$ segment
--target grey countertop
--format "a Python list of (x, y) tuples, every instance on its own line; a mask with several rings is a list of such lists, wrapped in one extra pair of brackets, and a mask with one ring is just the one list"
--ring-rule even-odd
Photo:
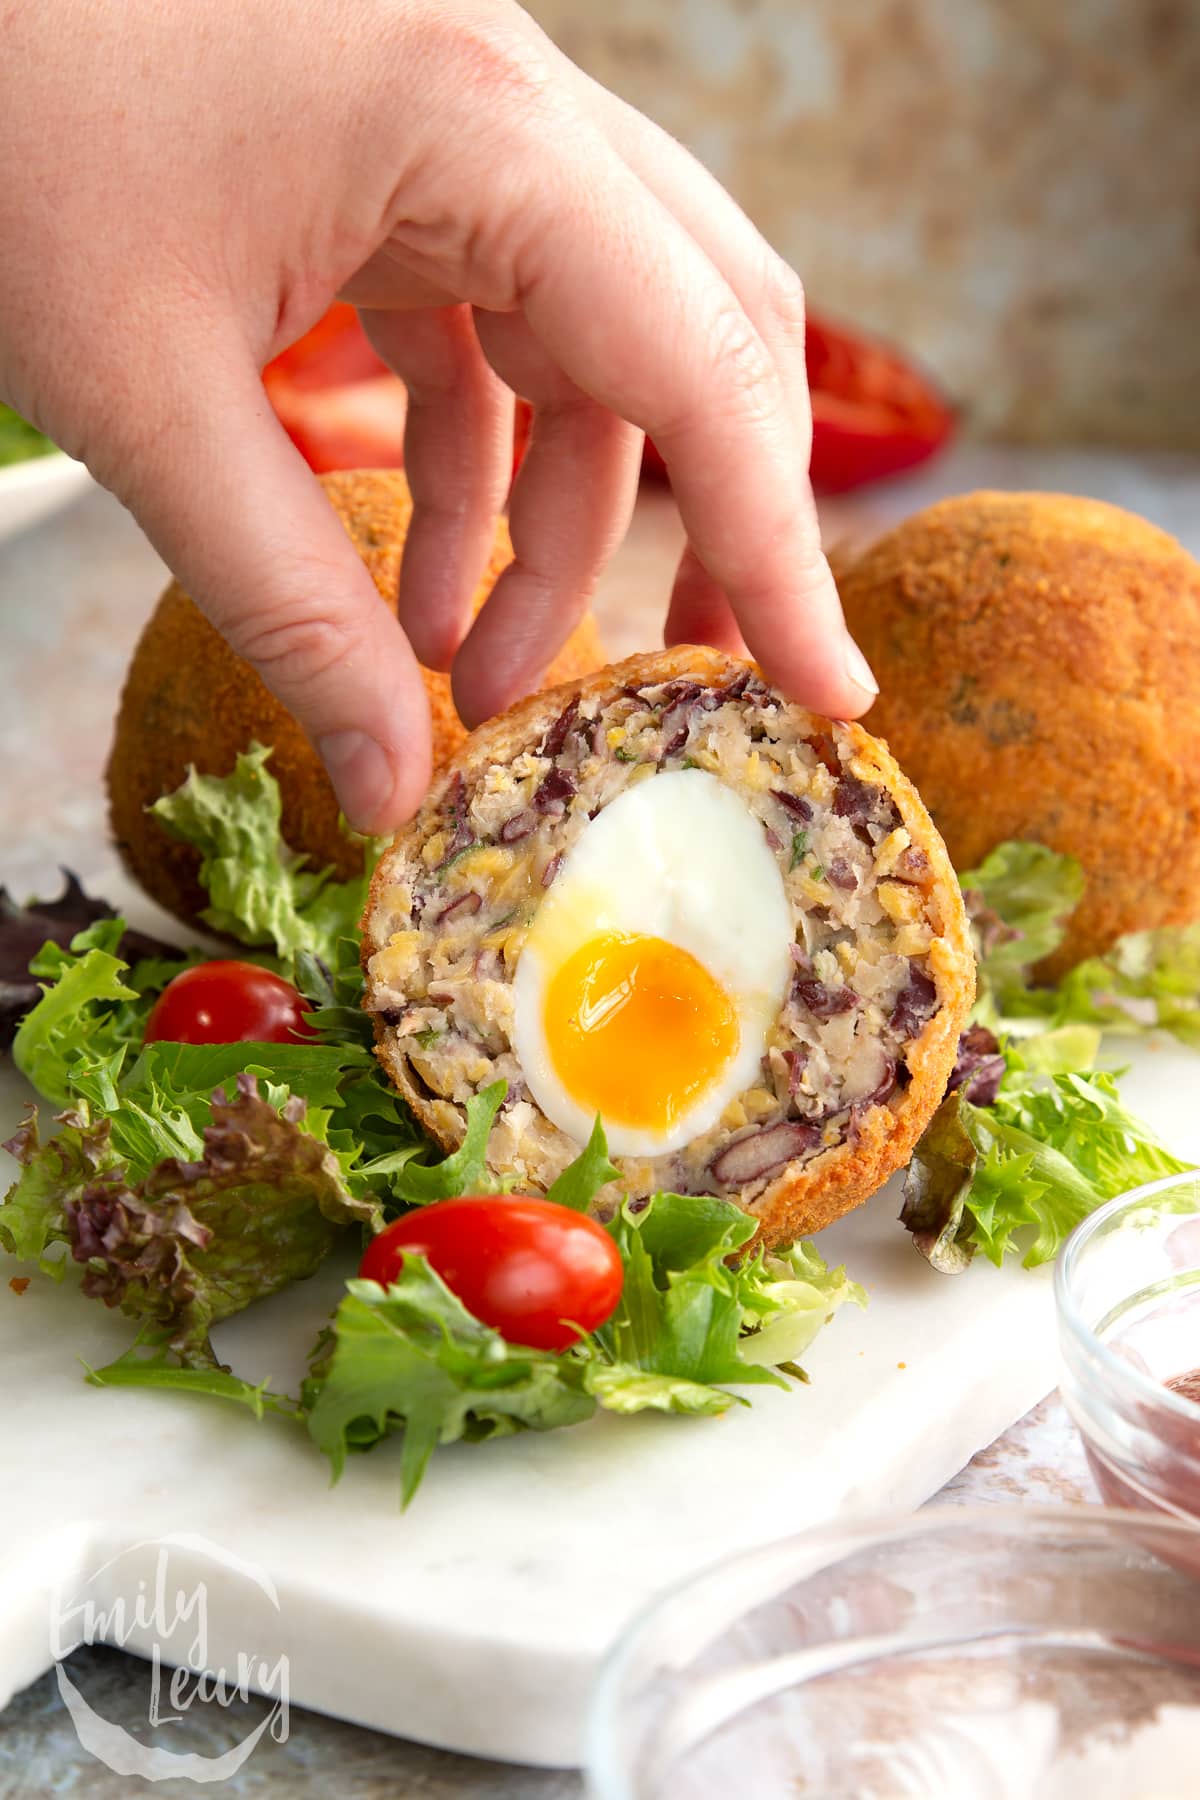
[[(0, 714), (0, 757), (7, 775), (0, 793), (0, 879), (18, 894), (51, 888), (60, 858), (100, 872), (108, 861), (101, 777), (118, 689), (132, 644), (163, 583), (163, 568), (126, 515), (108, 496), (93, 490), (66, 513), (0, 547), (0, 611), (5, 699)], [(240, 1797), (337, 1793), (363, 1800), (399, 1795), (441, 1800), (566, 1800), (584, 1791), (577, 1775), (505, 1767), (434, 1750), (296, 1710), (284, 1745), (265, 1738), (227, 1789)], [(1198, 547), (1194, 499), (1200, 491), (1200, 464), (1179, 458), (1115, 458), (964, 450), (924, 481), (895, 484), (864, 502), (840, 503), (826, 514), (827, 536), (861, 535), (942, 493), (985, 484), (1055, 486), (1125, 500)], [(0, 1718), (0, 1797), (85, 1793), (93, 1800), (111, 1800), (149, 1788), (167, 1800), (197, 1791), (192, 1781), (149, 1782), (108, 1773), (78, 1742), (52, 1671), (15, 1698)], [(1050, 1398), (973, 1460), (932, 1504), (1060, 1503), (1095, 1499), (1076, 1436), (1057, 1398)], [(609, 649), (619, 655), (651, 643), (679, 528), (665, 494), (643, 499), (631, 536), (598, 597), (597, 610)], [(71, 1659), (72, 1676), (105, 1718), (146, 1731), (146, 1666), (117, 1651), (88, 1648)], [(197, 1705), (183, 1727), (203, 1748), (207, 1713)], [(210, 1707), (211, 1745), (221, 1743), (222, 1715)]]

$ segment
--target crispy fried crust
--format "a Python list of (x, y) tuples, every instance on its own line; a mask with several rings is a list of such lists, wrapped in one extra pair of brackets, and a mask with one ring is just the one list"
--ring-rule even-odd
[(1080, 860), (1088, 885), (1062, 948), (1040, 971), (1051, 980), (1125, 932), (1200, 918), (1200, 565), (1170, 536), (1114, 506), (1064, 495), (983, 493), (943, 501), (906, 521), (838, 575), (849, 624), (876, 671), (883, 692), (868, 717), (916, 782), (958, 869), (974, 867), (1000, 840), (1029, 837)]
[[(869, 765), (893, 799), (914, 845), (928, 856), (932, 874), (924, 890), (936, 935), (928, 963), (940, 1004), (907, 1053), (912, 1082), (888, 1104), (872, 1105), (862, 1117), (855, 1138), (785, 1170), (749, 1201), (742, 1195), (732, 1194), (760, 1222), (762, 1240), (771, 1246), (791, 1242), (825, 1226), (868, 1199), (905, 1162), (942, 1096), (955, 1059), (958, 1037), (975, 995), (974, 964), (960, 892), (944, 846), (920, 798), (886, 747), (856, 724), (835, 724), (813, 717), (813, 731), (827, 731)], [(436, 783), (417, 817), (395, 841), (393, 851), (421, 844), (437, 827), (447, 792), (456, 773), (468, 778), (538, 742), (574, 695), (606, 697), (622, 689), (687, 677), (708, 684), (727, 683), (744, 666), (711, 649), (687, 646), (638, 656), (527, 699), (472, 734)], [(376, 1054), (424, 1127), (448, 1150), (462, 1140), (463, 1114), (455, 1104), (431, 1097), (417, 1081), (389, 1031), (376, 1016)], [(376, 871), (363, 920), (363, 964), (378, 946), (370, 941), (370, 922), (387, 886), (390, 857), (385, 855)]]
[[(192, 764), (205, 773), (228, 774), (238, 753), (256, 739), (275, 748), (270, 767), (281, 786), (283, 835), (295, 849), (308, 852), (317, 868), (331, 865), (344, 878), (361, 866), (361, 853), (339, 830), (337, 801), (315, 751), (293, 716), (272, 696), (256, 673), (231, 648), (175, 582), (166, 589), (136, 648), (123, 689), (107, 771), (112, 832), (126, 866), (151, 896), (187, 922), (206, 904), (196, 879), (197, 853), (167, 836), (145, 808), (180, 784)], [(385, 603), (395, 611), (401, 553), (413, 506), (405, 479), (399, 470), (360, 470), (320, 476), (325, 492), (363, 559)], [(432, 715), (434, 768), (440, 768), (467, 736), (453, 705), (448, 675), (426, 671), (424, 677)], [(547, 673), (548, 681), (562, 680), (594, 668), (604, 657), (593, 619), (586, 616)], [(489, 564), (472, 600), (477, 613), (513, 555), (507, 528), (500, 520)]]

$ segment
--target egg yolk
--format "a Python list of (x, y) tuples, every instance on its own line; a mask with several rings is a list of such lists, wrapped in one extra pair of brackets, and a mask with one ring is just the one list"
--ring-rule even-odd
[(738, 1013), (724, 989), (692, 954), (655, 936), (611, 932), (594, 937), (562, 963), (547, 984), (543, 1016), (547, 1046), (561, 1083), (577, 1103), (608, 1121), (651, 1130), (667, 1130), (718, 1077), (739, 1048)]

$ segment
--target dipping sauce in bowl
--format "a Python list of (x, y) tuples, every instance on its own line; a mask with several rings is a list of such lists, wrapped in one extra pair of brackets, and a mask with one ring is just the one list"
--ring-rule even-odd
[(1055, 1280), (1063, 1368), (1062, 1394), (1081, 1432), (1097, 1484), (1108, 1502), (1200, 1522), (1200, 1172), (1167, 1177), (1109, 1203), (1079, 1226), (1059, 1260)]

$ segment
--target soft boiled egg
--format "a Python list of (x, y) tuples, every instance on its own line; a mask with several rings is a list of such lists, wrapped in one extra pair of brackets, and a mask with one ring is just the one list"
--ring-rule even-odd
[(730, 1100), (760, 1081), (767, 1032), (780, 1012), (789, 978), (794, 927), (778, 863), (767, 845), (763, 826), (734, 792), (704, 770), (680, 770), (649, 778), (628, 789), (591, 821), (566, 855), (532, 924), (515, 971), (513, 1043), (531, 1094), (546, 1115), (579, 1144), (585, 1142), (599, 1114), (613, 1154), (651, 1156), (678, 1149), (715, 1125)]

